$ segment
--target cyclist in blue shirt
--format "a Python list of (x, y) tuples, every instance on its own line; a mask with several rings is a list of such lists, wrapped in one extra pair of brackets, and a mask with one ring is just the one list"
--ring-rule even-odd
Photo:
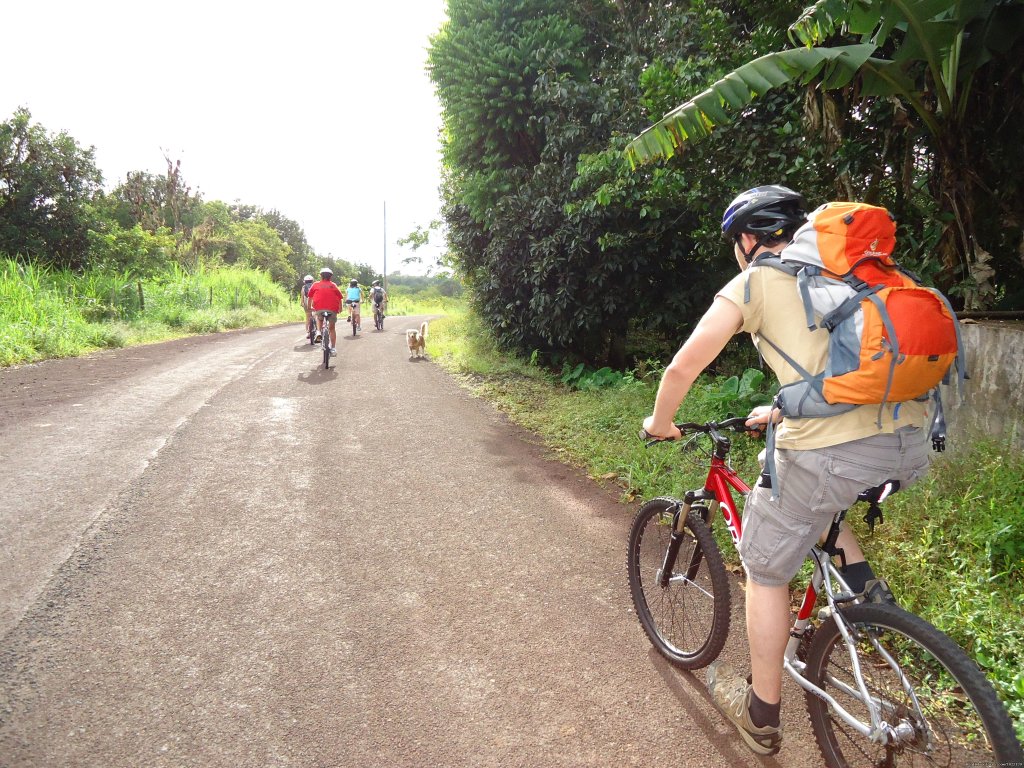
[(358, 333), (360, 329), (360, 313), (361, 291), (357, 279), (351, 279), (346, 294), (346, 304), (349, 308), (349, 313), (348, 322), (355, 323), (355, 329)]

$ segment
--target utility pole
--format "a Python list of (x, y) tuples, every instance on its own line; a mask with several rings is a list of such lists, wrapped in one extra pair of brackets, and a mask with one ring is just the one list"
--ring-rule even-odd
[(387, 287), (387, 269), (386, 265), (387, 261), (387, 245), (386, 222), (386, 199), (383, 204), (383, 218), (384, 240), (384, 246), (383, 250), (384, 254), (383, 261), (383, 285), (386, 293)]

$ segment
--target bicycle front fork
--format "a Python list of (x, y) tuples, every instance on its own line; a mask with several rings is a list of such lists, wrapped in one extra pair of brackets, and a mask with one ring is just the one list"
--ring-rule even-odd
[[(661, 587), (666, 588), (670, 582), (674, 569), (680, 548), (686, 535), (686, 523), (693, 506), (694, 499), (703, 498), (692, 491), (686, 494), (685, 500), (677, 503), (673, 512), (672, 531), (663, 562), (659, 582)], [(701, 547), (695, 545), (686, 568), (685, 578), (688, 582), (693, 580), (699, 568), (702, 557)], [(706, 521), (707, 507), (701, 506), (701, 518)]]
[(668, 588), (680, 547), (685, 536), (685, 522), (691, 507), (689, 503), (682, 502), (676, 504), (673, 512), (672, 531), (663, 561), (660, 573), (659, 585), (663, 588)]

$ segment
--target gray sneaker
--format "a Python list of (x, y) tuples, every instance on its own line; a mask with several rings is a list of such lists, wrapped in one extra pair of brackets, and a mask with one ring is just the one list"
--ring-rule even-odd
[(738, 729), (740, 735), (751, 750), (758, 754), (767, 756), (776, 754), (780, 748), (782, 737), (782, 727), (755, 727), (750, 719), (749, 710), (752, 688), (744, 676), (735, 673), (729, 665), (722, 662), (714, 662), (708, 667), (706, 675), (710, 694), (716, 706)]
[(884, 579), (872, 579), (867, 582), (863, 593), (865, 602), (897, 604), (896, 600), (887, 583)]

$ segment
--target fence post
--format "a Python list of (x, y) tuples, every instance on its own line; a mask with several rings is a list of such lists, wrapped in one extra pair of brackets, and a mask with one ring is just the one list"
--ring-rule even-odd
[(137, 281), (137, 286), (140, 312), (144, 312), (145, 309), (143, 287), (141, 281)]
[(213, 289), (212, 285), (209, 289), (209, 305), (212, 309), (213, 301)]

